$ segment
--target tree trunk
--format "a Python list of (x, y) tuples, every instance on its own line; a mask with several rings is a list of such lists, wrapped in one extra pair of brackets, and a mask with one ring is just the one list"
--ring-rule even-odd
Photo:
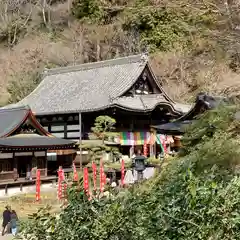
[(97, 40), (96, 53), (96, 60), (99, 61), (101, 60), (101, 49), (100, 42), (101, 41)]
[(42, 11), (43, 20), (45, 25), (46, 26), (47, 26), (46, 17), (45, 10), (46, 4), (46, 0), (43, 0)]

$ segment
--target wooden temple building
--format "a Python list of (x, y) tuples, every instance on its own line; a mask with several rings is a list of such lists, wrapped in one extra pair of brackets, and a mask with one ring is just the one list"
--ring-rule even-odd
[[(21, 180), (31, 179), (36, 177), (36, 169), (40, 169), (42, 177), (46, 177), (50, 175), (54, 175), (59, 166), (71, 167), (74, 156), (76, 154), (75, 143), (76, 142), (54, 137), (46, 130), (45, 130), (37, 120), (29, 107), (15, 107), (17, 108), (1, 109), (0, 112), (0, 181), (15, 181), (17, 182)], [(50, 151), (56, 154), (56, 161), (48, 161), (47, 154)]]
[(120, 137), (116, 140), (120, 146), (122, 154), (129, 154), (130, 147), (141, 148), (153, 131), (150, 126), (169, 122), (185, 115), (191, 110), (191, 106), (174, 102), (167, 94), (161, 85), (161, 81), (155, 76), (149, 62), (148, 55), (136, 55), (132, 56), (97, 62), (45, 70), (42, 81), (36, 89), (25, 98), (16, 104), (7, 107), (14, 107), (29, 106), (36, 116), (39, 122), (44, 128), (48, 132), (57, 137), (72, 140), (86, 141), (92, 139), (91, 127), (93, 126), (96, 118), (101, 115), (107, 115), (116, 119), (116, 131), (120, 133)]

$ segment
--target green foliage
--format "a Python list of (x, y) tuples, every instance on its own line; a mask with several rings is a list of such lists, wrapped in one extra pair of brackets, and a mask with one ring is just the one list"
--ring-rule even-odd
[(162, 161), (162, 160), (159, 159), (154, 157), (149, 157), (146, 161), (146, 163), (152, 164), (156, 164), (160, 165)]
[[(26, 235), (26, 239), (30, 240), (37, 239), (45, 239), (46, 234), (53, 236), (52, 231), (53, 228), (56, 223), (56, 216), (50, 213), (51, 208), (50, 206), (46, 206), (46, 207), (40, 209), (35, 213), (31, 215), (30, 215), (28, 220), (22, 223), (22, 228), (23, 228), (20, 234), (19, 238), (23, 240)], [(33, 236), (30, 235), (31, 232), (35, 232), (33, 233), (36, 234), (37, 238)]]
[[(121, 162), (119, 161), (117, 162), (108, 162), (104, 163), (104, 167), (106, 168), (118, 170), (121, 170)], [(128, 169), (132, 167), (132, 163), (130, 162), (125, 162), (124, 165), (125, 169)]]
[[(46, 224), (49, 228), (40, 224), (42, 220), (38, 219), (34, 224), (43, 229), (28, 228), (28, 236), (35, 237), (45, 231), (45, 239), (62, 239), (123, 240), (136, 240), (143, 239), (147, 240), (164, 239), (178, 240), (207, 239), (220, 239), (225, 240), (240, 239), (240, 179), (237, 166), (239, 164), (235, 160), (240, 148), (237, 141), (239, 132), (239, 123), (233, 118), (238, 106), (226, 106), (204, 114), (186, 134), (184, 144), (192, 150), (183, 157), (173, 158), (163, 170), (160, 175), (153, 179), (135, 186), (114, 199), (104, 199), (90, 202), (74, 197), (75, 201), (70, 201), (69, 206), (60, 215), (55, 226), (51, 225), (51, 216)], [(215, 126), (214, 131), (209, 132), (208, 125)], [(48, 228), (53, 229), (54, 235), (49, 234)], [(230, 141), (229, 145), (224, 141)], [(234, 144), (230, 150), (232, 142)], [(25, 239), (34, 239), (29, 237)]]
[(98, 116), (95, 121), (94, 125), (91, 129), (96, 136), (104, 142), (104, 140), (108, 140), (109, 137), (113, 137), (117, 135), (117, 133), (113, 133), (113, 132), (115, 129), (114, 125), (116, 124), (116, 120), (108, 116)]
[(42, 240), (40, 239), (59, 240), (66, 240), (73, 239), (71, 240), (84, 239), (96, 239), (93, 237), (92, 228), (95, 220), (104, 208), (105, 209), (111, 203), (111, 199), (102, 199), (100, 202), (96, 197), (89, 203), (88, 197), (84, 194), (82, 189), (77, 186), (73, 186), (70, 190), (68, 195), (69, 197), (69, 204), (63, 209), (61, 213), (57, 214), (50, 214), (50, 208), (46, 208), (40, 209), (37, 213), (30, 216), (30, 221), (28, 221), (23, 230), (20, 234), (20, 239), (30, 240), (33, 239)]
[[(212, 29), (217, 29), (220, 21), (219, 20), (222, 15), (220, 11), (216, 9), (214, 4), (210, 2), (204, 3), (200, 2), (196, 3), (196, 8), (193, 3), (190, 7), (185, 1), (179, 1), (175, 3), (171, 1), (167, 3), (162, 3), (156, 4), (149, 0), (145, 0), (131, 1), (123, 6), (111, 2), (91, 0), (74, 0), (72, 8), (72, 13), (76, 18), (92, 22), (103, 23), (114, 22), (108, 18), (112, 18), (115, 19), (114, 23), (121, 23), (123, 29), (140, 37), (143, 46), (148, 46), (153, 51), (159, 50), (166, 51), (179, 46), (183, 48), (187, 47), (188, 49), (194, 42), (194, 37), (195, 35), (203, 37)], [(115, 16), (111, 16), (112, 13)]]
[(37, 73), (27, 72), (23, 72), (12, 76), (7, 87), (7, 90), (10, 95), (9, 99), (8, 100), (9, 103), (15, 103), (21, 100), (32, 92), (37, 86), (41, 81), (40, 75)]
[(99, 1), (95, 0), (74, 0), (72, 4), (72, 13), (76, 18), (81, 19), (87, 19), (94, 20), (98, 19), (98, 20), (102, 18), (102, 16), (104, 13), (100, 6)]
[(238, 106), (233, 106), (223, 106), (217, 109), (209, 111), (205, 113), (201, 116), (199, 120), (190, 127), (182, 140), (185, 151), (190, 159), (194, 162), (196, 167), (202, 169), (202, 168), (211, 167), (215, 164), (224, 168), (231, 168), (235, 166), (239, 163), (240, 155), (239, 143), (238, 141), (237, 134), (239, 127), (239, 121), (234, 119), (234, 115), (238, 108)]
[(198, 34), (202, 32), (215, 24), (217, 20), (218, 14), (207, 9), (209, 7), (205, 5), (201, 10), (197, 11), (180, 2), (176, 6), (172, 3), (166, 4), (168, 5), (156, 6), (152, 5), (149, 1), (139, 1), (135, 7), (127, 9), (125, 13), (125, 20), (122, 27), (127, 30), (131, 30), (140, 33), (141, 39), (143, 43), (149, 46), (152, 51), (160, 50), (162, 51), (166, 51), (178, 46), (185, 47), (191, 44), (193, 35)]

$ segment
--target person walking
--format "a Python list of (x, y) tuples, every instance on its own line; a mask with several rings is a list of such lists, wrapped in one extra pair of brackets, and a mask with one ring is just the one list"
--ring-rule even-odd
[(11, 232), (13, 236), (16, 236), (17, 232), (17, 226), (18, 218), (17, 214), (15, 210), (12, 210), (11, 214), (11, 218), (10, 222)]
[(5, 232), (8, 230), (9, 224), (11, 220), (11, 210), (10, 206), (6, 206), (4, 211), (3, 212), (3, 216), (2, 231), (2, 236), (4, 236)]

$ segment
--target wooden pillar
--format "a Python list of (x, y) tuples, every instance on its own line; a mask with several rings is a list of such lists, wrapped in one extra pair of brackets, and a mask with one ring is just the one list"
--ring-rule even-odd
[(13, 176), (14, 180), (17, 180), (18, 178), (18, 169), (17, 171), (18, 165), (17, 160), (15, 154), (15, 152), (13, 152)]
[(80, 156), (79, 160), (80, 158), (80, 170), (82, 170), (82, 115), (80, 111), (79, 114), (79, 144)]
[(46, 178), (48, 174), (48, 164), (47, 155), (47, 151), (45, 151), (45, 174)]
[[(153, 145), (150, 145), (150, 156), (156, 156), (156, 141), (155, 141)], [(155, 139), (156, 140), (156, 130), (154, 128), (150, 128), (150, 133), (154, 135)]]
[(67, 123), (65, 123), (64, 126), (64, 138), (67, 139)]

